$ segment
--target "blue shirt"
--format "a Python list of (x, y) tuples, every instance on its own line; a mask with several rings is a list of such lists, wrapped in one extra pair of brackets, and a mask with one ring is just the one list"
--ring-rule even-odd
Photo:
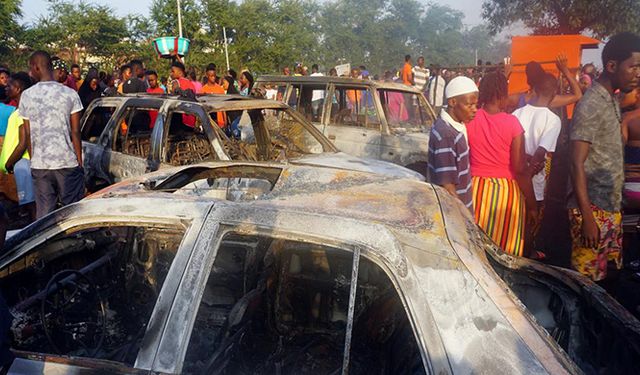
[(470, 171), (470, 166), (469, 151), (464, 133), (459, 132), (441, 118), (438, 118), (432, 127), (430, 134), (428, 156), (429, 178), (429, 182), (441, 186), (447, 184), (451, 184), (455, 185), (457, 195), (464, 204), (469, 210), (473, 210), (472, 181)]
[(0, 103), (0, 136), (5, 136), (9, 117), (16, 109), (15, 107), (7, 105)]

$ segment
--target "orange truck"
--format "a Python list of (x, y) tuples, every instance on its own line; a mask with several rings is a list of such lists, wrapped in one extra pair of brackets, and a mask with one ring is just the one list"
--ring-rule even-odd
[[(559, 72), (555, 64), (556, 57), (562, 52), (567, 56), (569, 69), (575, 73), (580, 69), (582, 58), (582, 53), (584, 49), (597, 49), (600, 43), (599, 40), (580, 35), (555, 35), (549, 36), (545, 35), (543, 36), (518, 36), (512, 37), (512, 46), (511, 63), (513, 67), (512, 73), (509, 80), (509, 93), (512, 94), (526, 92), (529, 88), (526, 81), (525, 66), (528, 62), (533, 61), (540, 62), (544, 70), (559, 77)], [(570, 118), (573, 108), (573, 106), (568, 107), (568, 114)]]

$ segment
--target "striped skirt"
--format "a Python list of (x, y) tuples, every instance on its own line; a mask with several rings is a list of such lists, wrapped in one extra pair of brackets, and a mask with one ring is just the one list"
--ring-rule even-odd
[(495, 243), (505, 252), (517, 256), (523, 256), (525, 232), (525, 205), (524, 198), (515, 180), (503, 178), (472, 177), (474, 214), (476, 222)]

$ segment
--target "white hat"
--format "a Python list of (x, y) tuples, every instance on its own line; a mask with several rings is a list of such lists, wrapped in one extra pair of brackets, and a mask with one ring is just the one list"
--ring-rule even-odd
[(447, 100), (454, 97), (471, 93), (478, 92), (478, 88), (474, 82), (474, 81), (467, 77), (459, 76), (460, 77), (453, 78), (448, 84), (445, 89), (445, 97)]

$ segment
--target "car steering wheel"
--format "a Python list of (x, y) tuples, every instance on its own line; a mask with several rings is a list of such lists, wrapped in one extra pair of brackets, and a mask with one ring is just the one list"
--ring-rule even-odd
[(67, 269), (59, 272), (52, 277), (47, 284), (41, 304), (41, 322), (48, 341), (55, 352), (59, 354), (65, 354), (79, 350), (85, 350), (88, 356), (95, 356), (102, 346), (106, 333), (106, 313), (105, 302), (98, 292), (95, 283), (79, 271)]

